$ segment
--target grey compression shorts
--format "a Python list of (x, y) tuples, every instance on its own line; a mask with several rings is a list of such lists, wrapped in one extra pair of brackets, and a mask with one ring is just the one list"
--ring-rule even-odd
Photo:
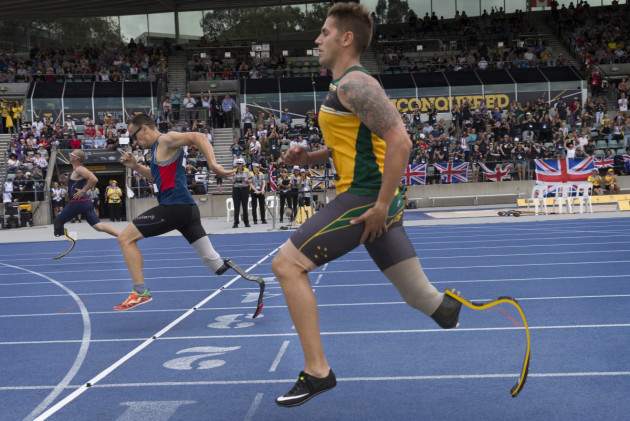
[(190, 244), (207, 235), (201, 224), (199, 210), (196, 204), (176, 204), (174, 205), (159, 205), (143, 213), (133, 220), (133, 223), (142, 235), (146, 238), (157, 236), (174, 230), (178, 230)]
[[(291, 243), (317, 267), (334, 260), (359, 246), (365, 224), (351, 225), (349, 221), (361, 215), (373, 206), (377, 198), (373, 196), (365, 196), (353, 194), (346, 191), (338, 196), (321, 210), (302, 224), (290, 238)], [(397, 263), (417, 256), (415, 251), (402, 225), (404, 202), (398, 192), (393, 200), (388, 212), (387, 223), (388, 231), (372, 242), (366, 241), (364, 245), (373, 260), (382, 271)]]

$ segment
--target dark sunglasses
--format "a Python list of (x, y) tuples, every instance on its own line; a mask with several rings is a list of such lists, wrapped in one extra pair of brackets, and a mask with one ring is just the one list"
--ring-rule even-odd
[(137, 139), (136, 135), (137, 135), (142, 128), (142, 125), (140, 128), (135, 131), (135, 133), (134, 133), (130, 136), (130, 140), (132, 141), (136, 141)]

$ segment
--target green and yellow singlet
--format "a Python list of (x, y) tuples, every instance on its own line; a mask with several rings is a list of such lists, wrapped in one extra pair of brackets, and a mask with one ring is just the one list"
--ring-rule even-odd
[(381, 187), (386, 145), (385, 141), (380, 138), (366, 127), (353, 112), (344, 107), (340, 101), (336, 92), (338, 84), (345, 75), (352, 71), (361, 71), (369, 74), (365, 69), (359, 66), (352, 66), (340, 78), (331, 82), (327, 96), (320, 108), (319, 115), (319, 124), (327, 147), (332, 148), (332, 158), (339, 177), (335, 184), (337, 193), (340, 194), (347, 190), (352, 193), (359, 195), (377, 196)]

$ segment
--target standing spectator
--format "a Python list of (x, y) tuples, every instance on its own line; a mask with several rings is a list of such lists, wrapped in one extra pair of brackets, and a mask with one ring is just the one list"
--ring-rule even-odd
[(11, 203), (13, 199), (12, 195), (13, 191), (13, 185), (12, 181), (7, 180), (4, 184), (3, 197), (3, 203)]
[(252, 165), (252, 173), (251, 192), (252, 213), (253, 223), (257, 225), (257, 209), (260, 208), (260, 218), (262, 224), (266, 224), (265, 195), (265, 189), (266, 183), (264, 174), (260, 172), (260, 164), (255, 161)]
[(298, 207), (310, 207), (312, 200), (312, 181), (308, 174), (308, 170), (304, 168), (300, 168), (300, 175), (298, 179)]
[(234, 113), (235, 109), (238, 105), (230, 95), (231, 94), (226, 94), (221, 104), (222, 109), (224, 114), (224, 118), (227, 126), (231, 128), (235, 127), (235, 115)]
[(251, 113), (248, 107), (246, 107), (243, 116), (242, 120), (243, 124), (243, 130), (246, 131), (249, 129), (253, 129), (254, 116)]
[(186, 96), (183, 101), (182, 104), (184, 108), (185, 114), (185, 121), (189, 122), (192, 126), (195, 115), (196, 100), (192, 97), (190, 92), (187, 92)]
[(59, 182), (55, 181), (52, 188), (50, 190), (50, 198), (53, 204), (53, 216), (56, 218), (62, 210), (66, 200), (66, 195), (68, 192), (64, 188), (59, 185)]
[(288, 172), (286, 168), (282, 168), (280, 171), (280, 176), (277, 181), (278, 189), (280, 192), (280, 223), (284, 222), (283, 221), (285, 206), (292, 209), (292, 205), (291, 180), (289, 177)]
[(180, 118), (181, 94), (179, 94), (178, 89), (174, 89), (173, 92), (170, 97), (172, 110), (173, 112), (173, 117), (175, 121), (179, 121)]
[(261, 142), (257, 140), (255, 136), (251, 136), (249, 143), (248, 153), (249, 153), (250, 162), (251, 164), (256, 163), (258, 163), (261, 151)]
[(249, 222), (247, 205), (248, 206), (250, 186), (252, 182), (252, 176), (248, 169), (245, 166), (245, 160), (241, 158), (236, 160), (236, 167), (234, 170), (234, 176), (230, 177), (233, 184), (233, 191), (232, 196), (234, 204), (234, 219), (233, 228), (238, 228), (241, 207), (242, 209), (242, 217), (245, 227), (250, 227)]
[(21, 168), (16, 171), (16, 175), (13, 179), (13, 189), (15, 201), (19, 202), (23, 201), (24, 197), (24, 193), (27, 187), (27, 181)]
[(118, 186), (116, 180), (112, 179), (110, 182), (105, 194), (107, 199), (109, 217), (112, 222), (116, 221), (120, 221), (121, 217), (121, 213), (122, 191)]
[(100, 192), (97, 186), (96, 185), (86, 192), (86, 196), (90, 198), (92, 202), (96, 215), (100, 217)]
[(628, 116), (628, 98), (626, 97), (626, 93), (621, 92), (618, 102), (619, 110), (624, 119)]
[(223, 111), (219, 97), (216, 93), (210, 102), (211, 115), (212, 119), (212, 124), (214, 128), (224, 128), (224, 116)]
[(595, 97), (599, 96), (601, 90), (602, 76), (598, 68), (596, 68), (592, 71), (590, 79), (591, 93), (593, 97)]

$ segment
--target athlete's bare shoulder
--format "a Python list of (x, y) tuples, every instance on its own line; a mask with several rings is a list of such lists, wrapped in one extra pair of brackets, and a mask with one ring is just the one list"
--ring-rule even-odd
[(337, 88), (337, 94), (343, 105), (355, 113), (358, 117), (373, 133), (382, 138), (389, 131), (402, 123), (400, 115), (395, 107), (388, 98), (380, 85), (372, 76), (360, 71), (354, 71), (345, 75), (341, 80)]

